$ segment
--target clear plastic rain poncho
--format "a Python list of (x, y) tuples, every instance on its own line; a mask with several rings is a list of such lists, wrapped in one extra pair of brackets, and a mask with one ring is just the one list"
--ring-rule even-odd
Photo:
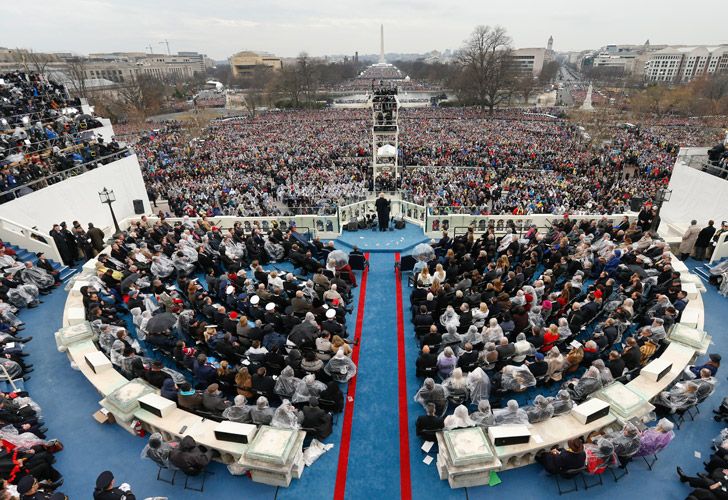
[(281, 397), (289, 399), (292, 398), (295, 392), (296, 388), (300, 382), (299, 378), (295, 377), (293, 368), (290, 366), (286, 366), (281, 372), (276, 381), (274, 392)]
[(599, 377), (599, 372), (597, 368), (592, 366), (588, 369), (571, 390), (572, 396), (575, 400), (580, 401), (586, 398), (590, 394), (598, 390), (602, 387)]
[(271, 422), (275, 411), (269, 406), (268, 398), (262, 396), (257, 399), (255, 407), (252, 407), (250, 411), (250, 416), (253, 423), (257, 425), (269, 425)]
[(501, 384), (501, 389), (508, 391), (522, 392), (528, 388), (536, 385), (536, 381), (534, 376), (526, 366), (520, 366), (509, 365), (504, 367), (502, 371)]
[(279, 244), (268, 238), (264, 244), (264, 248), (267, 253), (272, 259), (277, 261), (282, 260), (285, 254), (285, 250), (283, 246)]
[(425, 410), (428, 403), (433, 403), (436, 407), (436, 414), (441, 415), (447, 408), (447, 390), (440, 384), (436, 384), (432, 378), (426, 378), (422, 386), (415, 395), (414, 400), (422, 405)]
[(326, 389), (326, 385), (316, 379), (314, 374), (308, 374), (298, 383), (294, 394), (292, 400), (293, 403), (307, 403), (311, 397), (319, 397), (320, 392)]
[(427, 262), (435, 258), (435, 252), (432, 246), (426, 243), (421, 243), (416, 245), (412, 251), (412, 257), (421, 262)]
[(242, 423), (247, 423), (251, 422), (251, 417), (250, 413), (252, 408), (247, 403), (246, 397), (242, 395), (237, 395), (234, 399), (234, 405), (227, 408), (222, 412), (222, 417), (233, 422)]
[(558, 332), (560, 341), (564, 340), (572, 336), (572, 332), (568, 324), (568, 320), (565, 318), (560, 318), (558, 321)]
[(463, 337), (462, 342), (465, 343), (469, 343), (473, 346), (479, 345), (484, 343), (483, 336), (476, 325), (471, 325), (466, 333)]
[(344, 354), (344, 351), (341, 347), (334, 356), (327, 363), (324, 368), (324, 371), (335, 381), (341, 383), (347, 382), (356, 375), (357, 370), (356, 366), (352, 360)]
[(448, 430), (459, 428), (474, 427), (476, 424), (469, 416), (467, 407), (460, 405), (455, 408), (453, 415), (447, 416), (444, 420), (444, 428)]
[(172, 260), (174, 267), (178, 270), (186, 274), (192, 273), (195, 269), (195, 265), (193, 261), (186, 255), (183, 252), (181, 256), (179, 252), (175, 252), (173, 255)]
[(349, 257), (347, 253), (341, 250), (333, 250), (328, 254), (327, 262), (331, 262), (335, 267), (337, 269), (347, 265), (349, 261)]
[(270, 425), (273, 427), (291, 429), (299, 429), (304, 415), (296, 409), (287, 399), (284, 399), (281, 405), (276, 409)]
[(600, 474), (605, 471), (608, 466), (616, 464), (617, 461), (613, 445), (607, 438), (601, 438), (594, 444), (585, 444), (584, 449), (587, 459), (587, 471), (593, 474)]
[(447, 379), (444, 380), (442, 385), (444, 386), (448, 395), (454, 398), (462, 397), (463, 402), (468, 396), (467, 380), (464, 375), (461, 368), (455, 368)]
[(191, 262), (198, 262), (199, 256), (195, 247), (194, 244), (184, 239), (180, 239), (178, 246), (178, 251), (181, 251), (185, 256), (189, 258)]
[(150, 269), (153, 275), (160, 278), (166, 278), (172, 275), (175, 269), (174, 264), (170, 258), (163, 254), (153, 256), (152, 263)]
[(468, 392), (471, 404), (478, 405), (483, 400), (488, 400), (489, 398), (491, 387), (490, 381), (488, 375), (479, 367), (477, 367), (469, 373), (467, 377), (467, 384)]
[(459, 316), (451, 305), (448, 305), (446, 309), (440, 317), (440, 322), (444, 327), (457, 329), (460, 325)]
[(698, 386), (693, 380), (686, 383), (679, 383), (674, 386), (668, 391), (661, 392), (656, 399), (657, 404), (669, 408), (672, 413), (685, 409), (697, 403), (697, 390)]
[(554, 410), (554, 416), (556, 416), (569, 413), (573, 407), (574, 403), (569, 392), (565, 390), (560, 390), (555, 398), (549, 398)]
[(506, 407), (501, 409), (497, 409), (493, 412), (496, 425), (519, 424), (528, 424), (529, 422), (527, 412), (520, 408), (516, 400), (509, 400)]
[(471, 420), (478, 426), (483, 427), (487, 427), (491, 426), (495, 424), (495, 418), (491, 409), (490, 402), (487, 400), (481, 400), (478, 404), (478, 409), (470, 415)]
[(22, 377), (23, 370), (18, 363), (9, 359), (5, 358), (0, 358), (0, 363), (6, 370), (0, 370), (0, 380), (7, 381), (9, 376), (11, 380)]
[(147, 443), (140, 454), (140, 458), (145, 459), (149, 459), (158, 465), (164, 468), (169, 468), (169, 454), (172, 448), (169, 443), (165, 442), (161, 433), (156, 432), (151, 434)]
[(222, 247), (224, 248), (226, 256), (232, 260), (239, 260), (244, 258), (247, 254), (247, 250), (245, 244), (241, 242), (236, 242), (231, 238), (226, 238), (222, 243)]
[(8, 425), (0, 428), (0, 439), (8, 442), (20, 448), (27, 449), (40, 445), (46, 445), (49, 443), (30, 432), (20, 432), (12, 425)]
[(640, 449), (640, 434), (638, 428), (628, 421), (621, 430), (612, 432), (605, 435), (605, 439), (608, 439), (614, 447), (614, 450), (617, 456), (622, 457), (629, 457), (635, 454)]
[(534, 305), (529, 311), (528, 314), (529, 322), (532, 326), (536, 326), (541, 328), (545, 328), (545, 322), (541, 313), (541, 306)]
[(598, 359), (592, 362), (592, 366), (596, 368), (599, 372), (599, 379), (603, 387), (609, 384), (614, 380), (610, 370), (606, 366), (602, 359)]
[(674, 424), (666, 418), (662, 418), (654, 428), (649, 428), (641, 433), (640, 442), (640, 447), (635, 456), (647, 456), (654, 455), (666, 448), (675, 436), (673, 430)]
[(529, 422), (531, 424), (540, 422), (550, 419), (554, 414), (554, 408), (550, 401), (544, 396), (539, 394), (534, 398), (533, 405), (525, 409), (528, 416)]
[(442, 335), (441, 340), (441, 349), (449, 347), (453, 350), (455, 354), (459, 356), (462, 344), (464, 340), (464, 336), (459, 334), (456, 327), (452, 324), (449, 324), (446, 328), (446, 333)]
[(516, 338), (515, 347), (515, 353), (513, 357), (513, 361), (521, 363), (520, 362), (524, 361), (527, 356), (532, 355), (536, 352), (534, 347), (531, 343), (527, 341), (525, 333), (519, 333)]
[(498, 323), (497, 319), (491, 318), (487, 327), (484, 327), (483, 334), (484, 342), (492, 342), (499, 345), (501, 339), (504, 338), (504, 333), (502, 328)]

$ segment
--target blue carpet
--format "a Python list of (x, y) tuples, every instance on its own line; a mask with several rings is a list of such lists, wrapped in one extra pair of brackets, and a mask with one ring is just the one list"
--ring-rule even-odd
[[(156, 468), (151, 462), (138, 459), (145, 440), (131, 435), (115, 425), (99, 425), (90, 417), (99, 407), (99, 396), (81, 374), (71, 369), (66, 356), (57, 352), (52, 335), (60, 325), (66, 293), (56, 289), (39, 308), (22, 312), (21, 317), (27, 324), (26, 334), (36, 337), (26, 348), (36, 368), (26, 386), (35, 400), (42, 406), (50, 436), (60, 438), (66, 447), (58, 456), (56, 467), (64, 474), (66, 481), (62, 490), (72, 498), (89, 498), (96, 475), (104, 469), (112, 469), (119, 480), (130, 482), (138, 498), (159, 495), (175, 499), (224, 498), (331, 498), (334, 490), (342, 417), (329, 440), (336, 445), (287, 489), (256, 484), (245, 477), (232, 477), (221, 464), (214, 464), (203, 494), (183, 490), (180, 480), (173, 486), (155, 481)], [(352, 431), (346, 499), (399, 498), (399, 478), (396, 305), (394, 299), (394, 253), (372, 253), (363, 329), (356, 403)], [(666, 453), (662, 454), (653, 471), (649, 472), (642, 463), (636, 462), (630, 467), (631, 473), (616, 485), (608, 475), (603, 486), (588, 490), (589, 498), (641, 498), (679, 499), (688, 495), (688, 487), (678, 482), (674, 471), (678, 464), (691, 474), (702, 469), (701, 461), (710, 455), (710, 442), (723, 426), (711, 419), (711, 409), (719, 405), (724, 393), (721, 389), (726, 373), (718, 372), (721, 385), (716, 393), (703, 404), (695, 422), (686, 422)], [(496, 486), (451, 490), (446, 481), (439, 481), (434, 464), (424, 465), (420, 439), (414, 435), (414, 421), (423, 409), (411, 399), (421, 382), (413, 375), (417, 349), (409, 316), (408, 288), (403, 284), (405, 340), (410, 441), (412, 498), (490, 498), (494, 495), (504, 498), (552, 498), (557, 496), (555, 483), (536, 465), (501, 473), (502, 484)], [(703, 299), (707, 313), (706, 328), (714, 337), (714, 351), (725, 353), (728, 341), (722, 334), (722, 326), (728, 323), (728, 303), (710, 286)], [(369, 232), (368, 236), (381, 235), (384, 244), (391, 233)], [(356, 320), (353, 316), (348, 324), (353, 328)], [(694, 456), (695, 450), (702, 454), (701, 460)]]
[(384, 232), (368, 230), (350, 231), (343, 231), (341, 236), (336, 242), (350, 248), (357, 245), (361, 250), (374, 253), (385, 252), (402, 252), (406, 253), (419, 243), (429, 241), (429, 240), (424, 234), (422, 228), (414, 224), (407, 223), (404, 229)]

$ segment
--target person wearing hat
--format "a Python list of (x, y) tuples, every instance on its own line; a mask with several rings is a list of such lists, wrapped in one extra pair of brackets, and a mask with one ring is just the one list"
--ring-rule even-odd
[(46, 491), (45, 486), (38, 482), (33, 475), (27, 475), (19, 480), (16, 486), (17, 492), (20, 496), (20, 500), (51, 500), (55, 498), (66, 499), (66, 496), (60, 492)]
[(344, 325), (339, 322), (336, 317), (338, 312), (333, 308), (327, 308), (325, 315), (326, 319), (321, 322), (321, 329), (329, 332), (333, 335), (337, 335), (343, 338), (347, 338), (348, 334)]
[(96, 484), (93, 495), (94, 500), (136, 500), (135, 496), (131, 491), (130, 486), (126, 483), (124, 483), (118, 488), (114, 486), (114, 477), (112, 471), (104, 471), (97, 477)]
[(695, 365), (687, 367), (685, 371), (686, 375), (690, 378), (696, 378), (700, 377), (701, 370), (708, 369), (713, 377), (715, 376), (718, 370), (722, 358), (720, 354), (716, 353), (709, 353), (709, 361), (702, 365)]
[(536, 379), (545, 376), (548, 371), (549, 366), (545, 359), (544, 353), (539, 352), (534, 353), (533, 361), (526, 361), (525, 363), (528, 369)]
[(208, 386), (202, 396), (203, 407), (207, 410), (216, 413), (222, 413), (231, 403), (223, 397), (222, 392), (219, 390), (219, 386), (216, 382)]

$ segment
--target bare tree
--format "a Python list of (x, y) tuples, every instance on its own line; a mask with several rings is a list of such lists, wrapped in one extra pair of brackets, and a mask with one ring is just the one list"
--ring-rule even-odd
[(163, 103), (165, 88), (163, 83), (157, 79), (147, 75), (137, 75), (126, 85), (118, 90), (122, 99), (135, 113), (141, 117), (145, 117), (154, 114), (159, 111)]
[(317, 71), (315, 66), (311, 61), (307, 53), (302, 51), (297, 58), (297, 69), (302, 90), (305, 96), (307, 105), (308, 103), (309, 105), (315, 101), (318, 88), (317, 77)]
[(300, 103), (300, 98), (302, 91), (302, 87), (300, 79), (300, 75), (296, 68), (292, 66), (285, 66), (279, 71), (276, 88), (289, 98), (291, 106), (295, 107), (299, 107)]
[(534, 80), (530, 72), (529, 73), (518, 76), (513, 79), (512, 86), (513, 91), (522, 97), (525, 105), (527, 105), (530, 97), (536, 90), (534, 83)]
[(512, 78), (512, 70), (510, 62), (511, 48), (511, 40), (504, 27), (498, 26), (493, 28), (481, 25), (475, 28), (472, 34), (463, 47), (458, 51), (457, 62), (461, 69), (454, 82), (459, 95), (466, 100), (478, 105), (488, 107), (491, 114), (496, 106), (508, 99), (510, 85)]
[(83, 98), (87, 98), (86, 74), (87, 68), (87, 59), (82, 57), (76, 57), (66, 60), (68, 75), (70, 78), (70, 86), (73, 93), (77, 96)]
[(53, 58), (53, 57), (46, 54), (35, 53), (32, 49), (28, 50), (16, 48), (13, 54), (13, 59), (22, 65), (26, 73), (37, 73), (41, 75), (45, 75), (46, 67)]

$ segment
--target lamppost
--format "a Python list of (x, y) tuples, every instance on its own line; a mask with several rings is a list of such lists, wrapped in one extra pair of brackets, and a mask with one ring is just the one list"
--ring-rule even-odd
[(661, 187), (657, 192), (655, 196), (655, 204), (656, 212), (653, 218), (650, 230), (652, 233), (656, 233), (659, 225), (660, 219), (660, 214), (663, 203), (667, 201), (670, 201), (672, 190), (666, 187)]
[(116, 201), (116, 198), (113, 190), (108, 190), (105, 186), (102, 192), (98, 192), (99, 196), (102, 203), (108, 204), (114, 224), (115, 228), (115, 235), (116, 235), (122, 232), (118, 224), (112, 205), (112, 203)]

